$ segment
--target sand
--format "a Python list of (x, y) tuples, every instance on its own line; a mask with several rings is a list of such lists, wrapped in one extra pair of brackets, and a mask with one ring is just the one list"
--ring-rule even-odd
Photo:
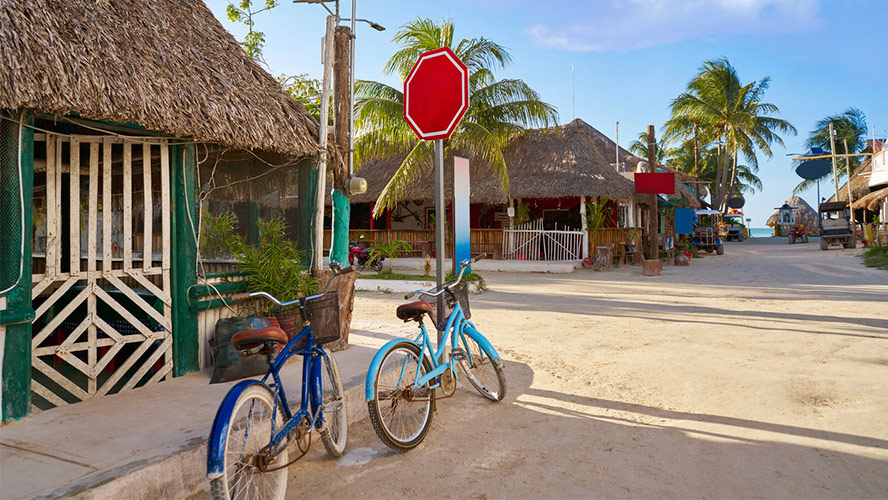
[[(288, 498), (592, 498), (888, 498), (888, 272), (865, 268), (857, 256), (861, 250), (819, 250), (816, 238), (807, 244), (787, 245), (784, 239), (755, 239), (727, 245), (725, 256), (692, 260), (690, 267), (665, 267), (662, 277), (644, 277), (637, 266), (602, 273), (584, 270), (565, 275), (487, 273), (488, 291), (472, 298), (472, 320), (492, 341), (506, 361), (508, 393), (503, 403), (489, 403), (466, 384), (453, 398), (441, 401), (428, 437), (417, 449), (405, 454), (392, 453), (378, 440), (367, 419), (349, 428), (348, 454), (338, 461), (327, 458), (320, 446), (291, 468)], [(397, 295), (361, 292), (356, 301), (355, 319), (396, 321), (393, 310), (403, 300)]]

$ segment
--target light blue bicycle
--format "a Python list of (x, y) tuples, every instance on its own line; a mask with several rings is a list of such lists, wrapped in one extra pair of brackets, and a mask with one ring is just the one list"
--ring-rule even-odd
[[(396, 309), (399, 320), (419, 322), (420, 333), (413, 341), (397, 339), (386, 344), (374, 356), (367, 374), (365, 393), (372, 424), (381, 440), (388, 446), (399, 451), (407, 451), (419, 445), (428, 432), (437, 400), (453, 396), (456, 390), (457, 366), (469, 382), (485, 397), (498, 403), (505, 396), (506, 386), (503, 362), (494, 348), (470, 321), (467, 286), (461, 281), (467, 266), (482, 257), (461, 262), (461, 271), (456, 281), (444, 284), (430, 291), (418, 290), (405, 296), (407, 300), (419, 293), (422, 300), (401, 305)], [(444, 333), (437, 350), (433, 351), (424, 319), (427, 314)], [(436, 397), (438, 387), (444, 395)]]

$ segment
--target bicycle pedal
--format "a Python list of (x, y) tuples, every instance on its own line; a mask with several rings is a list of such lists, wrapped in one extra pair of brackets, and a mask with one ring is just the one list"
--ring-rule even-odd
[(344, 406), (341, 400), (329, 402), (324, 404), (324, 412), (333, 412), (340, 411)]
[(458, 360), (465, 360), (468, 358), (467, 354), (464, 349), (460, 348), (457, 348), (452, 350), (450, 354), (451, 358), (451, 359)]

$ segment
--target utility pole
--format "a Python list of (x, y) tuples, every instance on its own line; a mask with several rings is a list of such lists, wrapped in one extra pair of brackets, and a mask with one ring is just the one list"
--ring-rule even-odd
[(315, 227), (314, 236), (315, 240), (312, 255), (312, 269), (318, 270), (322, 268), (323, 258), (323, 242), (324, 236), (323, 217), (325, 205), (325, 200), (327, 165), (328, 154), (327, 149), (328, 136), (329, 106), (331, 75), (334, 51), (333, 40), (333, 34), (336, 16), (330, 15), (326, 19), (323, 56), (324, 62), (319, 127), (319, 158), (316, 197), (315, 208)]
[[(658, 220), (657, 194), (651, 194), (650, 216), (648, 222), (650, 239), (649, 244), (649, 260), (656, 260), (659, 258), (658, 249)], [(655, 127), (649, 124), (648, 129), (648, 171), (652, 173), (656, 172), (656, 154)]]
[(619, 144), (618, 146), (619, 138), (619, 121), (616, 122), (615, 139), (615, 169), (619, 172), (623, 170), (620, 168), (619, 157)]
[(349, 194), (346, 183), (351, 171), (346, 163), (350, 157), (351, 137), (350, 129), (351, 121), (351, 89), (350, 85), (351, 75), (350, 52), (353, 35), (351, 29), (346, 26), (336, 26), (333, 37), (335, 58), (333, 69), (334, 141), (337, 154), (333, 160), (332, 168), (334, 181), (330, 259), (343, 263), (348, 257), (349, 226), (350, 220), (350, 205)]
[(835, 155), (836, 154), (835, 143), (835, 133), (832, 122), (829, 123), (830, 147), (831, 156), (833, 179), (834, 177), (835, 193), (836, 201), (838, 201), (838, 194), (839, 192), (837, 172), (837, 163)]

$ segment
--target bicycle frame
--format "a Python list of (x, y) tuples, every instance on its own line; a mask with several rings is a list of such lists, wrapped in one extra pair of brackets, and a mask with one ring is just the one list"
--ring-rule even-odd
[[(434, 353), (429, 339), (429, 335), (424, 323), (420, 323), (420, 334), (411, 342), (421, 348), (420, 362), (423, 357), (428, 355), (434, 368), (421, 378), (418, 369), (415, 377), (414, 386), (419, 387), (441, 375), (449, 368), (457, 378), (458, 374), (454, 367), (454, 362), (452, 358), (445, 363), (441, 359), (446, 345), (450, 342), (452, 350), (458, 348), (458, 341), (467, 335), (473, 339), (491, 355), (491, 359), (498, 368), (502, 367), (503, 363), (497, 352), (490, 343), (475, 327), (470, 321), (466, 320), (460, 304), (457, 302), (447, 320), (442, 341)], [(384, 355), (391, 345), (405, 341), (402, 339), (394, 339), (379, 349), (370, 364), (365, 385), (365, 397), (367, 401), (374, 400), (376, 383), (375, 377)], [(471, 364), (471, 352), (466, 354)], [(431, 387), (437, 387), (441, 384), (434, 383)], [(406, 365), (402, 369), (402, 377)]]
[[(272, 361), (266, 373), (261, 380), (247, 380), (237, 383), (228, 393), (217, 411), (208, 441), (207, 478), (214, 479), (221, 476), (223, 472), (225, 443), (228, 435), (229, 418), (240, 395), (248, 387), (255, 384), (265, 385), (270, 376), (273, 380), (273, 411), (272, 420), (273, 426), (278, 412), (282, 410), (285, 422), (279, 430), (272, 428), (269, 440), (269, 454), (273, 457), (284, 448), (278, 449), (283, 440), (306, 416), (311, 421), (310, 430), (314, 429), (316, 425), (323, 425), (322, 392), (322, 359), (329, 356), (321, 345), (314, 345), (314, 338), (309, 324), (300, 333), (290, 340)], [(291, 409), (279, 373), (284, 364), (294, 355), (303, 355), (302, 386), (302, 398), (299, 410), (294, 414)], [(293, 351), (293, 346), (306, 337), (306, 348)]]

